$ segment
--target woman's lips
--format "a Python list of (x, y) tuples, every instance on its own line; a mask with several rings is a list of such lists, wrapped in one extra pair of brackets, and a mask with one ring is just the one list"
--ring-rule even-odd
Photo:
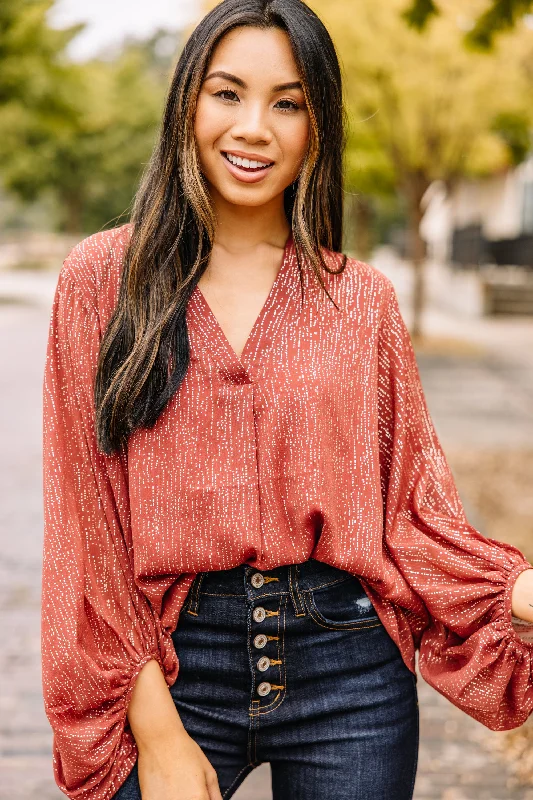
[(222, 151), (221, 156), (230, 173), (240, 181), (248, 183), (254, 183), (263, 180), (265, 177), (271, 170), (274, 165), (273, 163), (263, 168), (255, 170), (248, 170), (231, 163)]

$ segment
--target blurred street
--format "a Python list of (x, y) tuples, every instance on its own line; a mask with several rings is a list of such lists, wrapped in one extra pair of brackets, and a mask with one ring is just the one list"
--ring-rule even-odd
[[(0, 668), (3, 676), (0, 691), (0, 800), (57, 800), (62, 796), (52, 778), (51, 747), (52, 733), (43, 711), (41, 691), (39, 606), (42, 533), (41, 454), (41, 386), (50, 308), (58, 273), (22, 271), (0, 272), (0, 323), (3, 342), (1, 380), (4, 411), (0, 423), (4, 451), (1, 464), (3, 493), (1, 509), (0, 612), (3, 633), (0, 651)], [(533, 448), (533, 318), (468, 319), (432, 306), (425, 315), (424, 326), (434, 345), (417, 354), (429, 405), (445, 449), (498, 447)], [(508, 767), (495, 754), (490, 745), (503, 735), (491, 732), (462, 713), (419, 679), (421, 719), (421, 745), (415, 800), (533, 800), (533, 789), (518, 788)], [(394, 280), (406, 322), (409, 318), (410, 273), (387, 251), (377, 252), (373, 262)], [(267, 800), (269, 796), (269, 765), (261, 765), (245, 781), (235, 796), (239, 800)], [(473, 524), (483, 528), (481, 516), (464, 497)]]

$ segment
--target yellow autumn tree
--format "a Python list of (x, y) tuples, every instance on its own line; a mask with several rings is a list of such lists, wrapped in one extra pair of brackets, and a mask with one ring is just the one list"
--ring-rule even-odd
[[(509, 120), (528, 125), (531, 93), (525, 66), (531, 63), (533, 51), (533, 31), (523, 27), (501, 36), (491, 53), (474, 52), (464, 46), (464, 30), (467, 23), (464, 0), (442, 0), (439, 14), (423, 34), (407, 26), (402, 16), (406, 0), (310, 0), (309, 4), (325, 23), (336, 44), (344, 73), (346, 99), (351, 125), (347, 158), (347, 188), (356, 191), (359, 180), (365, 191), (373, 192), (365, 173), (365, 148), (370, 140), (392, 168), (396, 187), (403, 197), (408, 211), (412, 262), (415, 270), (412, 337), (421, 336), (421, 315), (424, 304), (424, 244), (419, 233), (422, 197), (433, 180), (441, 179), (450, 187), (462, 176), (487, 174), (511, 165), (517, 158), (507, 136), (509, 127), (499, 125), (499, 121)], [(468, 7), (471, 14), (483, 11), (483, 1), (471, 0)]]

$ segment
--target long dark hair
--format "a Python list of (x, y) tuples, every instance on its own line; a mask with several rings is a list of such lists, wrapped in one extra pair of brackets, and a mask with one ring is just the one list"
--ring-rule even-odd
[(332, 39), (318, 16), (301, 0), (223, 0), (202, 19), (187, 41), (177, 63), (168, 94), (159, 137), (134, 200), (131, 218), (131, 234), (125, 249), (118, 300), (101, 342), (95, 385), (96, 434), (99, 450), (109, 455), (126, 446), (128, 436), (139, 427), (151, 428), (184, 379), (189, 363), (189, 343), (185, 317), (188, 300), (208, 263), (215, 232), (215, 219), (205, 179), (201, 173), (194, 134), (194, 116), (197, 97), (214, 47), (227, 32), (240, 25), (282, 29), (288, 34), (302, 83), (310, 119), (309, 146), (297, 181), (285, 190), (284, 209), (291, 226), (298, 266), (306, 258), (330, 300), (320, 270), (332, 271), (325, 262), (321, 247), (340, 253), (342, 245), (343, 195), (343, 161), (346, 142), (346, 116), (339, 63)]

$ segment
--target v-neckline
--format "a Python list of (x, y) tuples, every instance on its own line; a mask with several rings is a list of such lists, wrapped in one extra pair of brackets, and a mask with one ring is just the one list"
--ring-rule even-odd
[(190, 297), (191, 304), (197, 303), (200, 311), (204, 314), (213, 335), (215, 335), (224, 351), (223, 360), (234, 374), (239, 373), (244, 377), (248, 372), (247, 366), (248, 356), (256, 342), (260, 329), (275, 306), (275, 302), (285, 275), (291, 262), (290, 256), (293, 248), (293, 234), (291, 229), (284, 245), (281, 264), (268, 294), (252, 326), (240, 356), (235, 351), (229, 341), (219, 321), (197, 284)]

